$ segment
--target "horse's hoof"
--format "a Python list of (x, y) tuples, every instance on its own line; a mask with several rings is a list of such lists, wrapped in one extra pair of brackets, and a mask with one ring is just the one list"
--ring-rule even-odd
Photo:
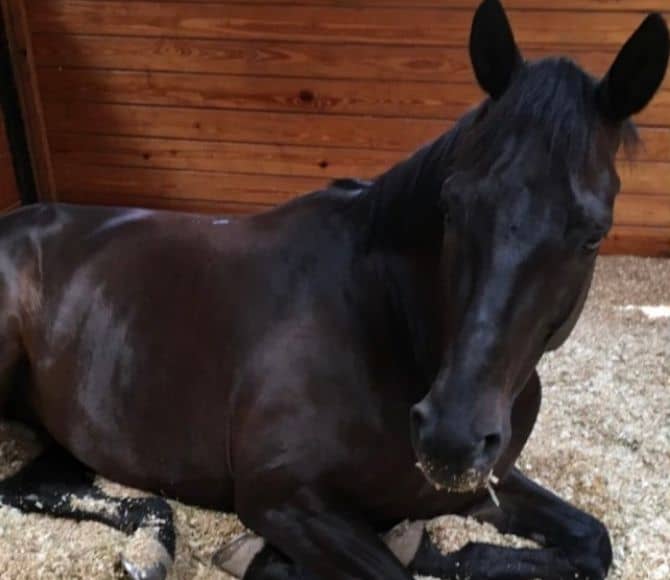
[(128, 578), (132, 580), (165, 580), (173, 564), (172, 559), (165, 547), (147, 530), (139, 529), (133, 535), (129, 544), (121, 557), (121, 564)]
[(387, 532), (383, 538), (388, 547), (401, 562), (406, 567), (415, 557), (421, 542), (425, 528), (425, 520), (406, 521), (406, 520)]
[(238, 578), (242, 578), (256, 555), (263, 549), (265, 542), (262, 538), (251, 533), (245, 533), (237, 537), (217, 551), (212, 558), (213, 565), (231, 575)]
[(148, 567), (141, 567), (134, 563), (129, 561), (122, 557), (121, 562), (124, 570), (127, 576), (130, 580), (165, 580), (167, 577), (167, 570), (163, 564), (155, 564)]

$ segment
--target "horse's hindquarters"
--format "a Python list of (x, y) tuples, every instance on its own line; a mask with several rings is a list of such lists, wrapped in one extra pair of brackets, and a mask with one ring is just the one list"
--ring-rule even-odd
[[(0, 337), (11, 328), (18, 338), (13, 343), (7, 335), (0, 343), (0, 374), (3, 370), (3, 347), (7, 352), (7, 371), (18, 354), (9, 347), (18, 344), (30, 367), (31, 383), (23, 393), (34, 413), (50, 435), (85, 464), (112, 480), (212, 507), (231, 507), (231, 484), (227, 458), (227, 404), (233, 360), (226, 356), (229, 339), (221, 331), (229, 320), (229, 309), (218, 301), (226, 294), (216, 289), (221, 283), (211, 265), (225, 260), (192, 224), (199, 218), (130, 210), (58, 206), (54, 209), (25, 210), (0, 221), (0, 249), (9, 259), (0, 260), (0, 274), (6, 282), (0, 292)], [(18, 238), (29, 240), (28, 251), (9, 253)], [(24, 297), (17, 307), (9, 298)], [(0, 403), (8, 388), (0, 387)]]

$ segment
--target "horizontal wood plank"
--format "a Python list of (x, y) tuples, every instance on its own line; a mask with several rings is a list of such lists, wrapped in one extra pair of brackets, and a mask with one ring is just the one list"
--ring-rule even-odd
[[(110, 194), (94, 192), (81, 192), (71, 191), (63, 195), (63, 200), (71, 203), (94, 204), (113, 206), (130, 206), (193, 212), (244, 216), (270, 210), (273, 205), (245, 202), (235, 202), (223, 200), (207, 200), (192, 198), (149, 197), (116, 193)], [(670, 257), (670, 227), (626, 226), (614, 225), (602, 248), (602, 254), (628, 254), (646, 256)]]
[(670, 258), (670, 227), (630, 226), (614, 226), (603, 245), (601, 253), (606, 254), (624, 254), (642, 256), (653, 256)]
[[(221, 171), (278, 175), (292, 175), (330, 178), (346, 176), (370, 177), (378, 175), (403, 158), (402, 153), (368, 148), (303, 146), (299, 145), (219, 142), (138, 137), (123, 137), (108, 135), (88, 135), (64, 133), (54, 133), (50, 137), (54, 163), (140, 167), (160, 169), (208, 171)], [(670, 173), (670, 163), (633, 163), (621, 159), (619, 169), (626, 185), (648, 193), (665, 193), (667, 186), (665, 177)], [(670, 129), (666, 138), (670, 141)]]
[[(73, 36), (59, 32), (33, 34), (33, 41), (37, 61), (41, 67), (94, 68), (145, 71), (188, 71), (192, 73), (226, 74), (310, 78), (399, 80), (404, 81), (443, 81), (453, 83), (475, 83), (466, 45), (455, 47), (372, 45), (337, 45), (249, 40), (157, 38), (84, 35)], [(574, 47), (561, 45), (530, 48), (523, 53), (529, 59), (560, 55), (572, 58), (595, 75), (603, 75), (616, 58), (616, 50), (604, 47), (585, 50)]]
[[(456, 8), (474, 11), (482, 0), (414, 0), (411, 4), (406, 0), (235, 0), (239, 4), (267, 5), (320, 6), (374, 9), (392, 7), (399, 7), (408, 10), (415, 10), (421, 8), (438, 8), (444, 10), (448, 10)], [(665, 0), (564, 0), (554, 3), (549, 3), (544, 0), (504, 0), (505, 9), (536, 9), (548, 11), (556, 10), (617, 11), (630, 11), (634, 12), (651, 11), (659, 11), (667, 9), (667, 4)], [(172, 0), (176, 3), (222, 4), (224, 0)], [(155, 2), (161, 2), (164, 0), (147, 0)]]
[[(345, 7), (280, 5), (266, 6), (261, 10), (254, 5), (225, 3), (133, 2), (78, 0), (32, 0), (28, 5), (31, 30), (35, 32), (52, 32), (135, 36), (280, 40), (332, 43), (352, 42), (366, 44), (382, 43), (416, 45), (466, 46), (472, 17), (471, 9), (452, 9), (447, 13), (443, 10), (431, 8), (409, 10), (398, 8), (380, 8), (374, 10), (374, 17), (369, 16), (367, 7)], [(512, 10), (508, 12), (517, 38), (522, 45), (541, 46), (549, 44), (578, 45), (621, 46), (640, 23), (640, 13), (588, 11), (551, 11), (551, 18), (542, 10)]]
[[(399, 151), (404, 155), (388, 156), (389, 161), (401, 158), (448, 128), (440, 122), (424, 120), (359, 118), (344, 116), (325, 116), (313, 115), (306, 118), (299, 114), (259, 113), (147, 107), (125, 107), (117, 105), (52, 104), (46, 106), (49, 132), (85, 134), (111, 133), (122, 136), (155, 137), (197, 140), (330, 147), (335, 146), (366, 149)], [(622, 162), (620, 168), (624, 191), (662, 194), (667, 193), (668, 164), (663, 162), (648, 162), (635, 164)], [(373, 157), (375, 163), (381, 165), (382, 157)]]
[(304, 193), (319, 189), (327, 184), (327, 180), (310, 177), (298, 177), (234, 174), (186, 171), (170, 171), (128, 167), (90, 166), (60, 164), (56, 168), (57, 179), (60, 186), (59, 192), (65, 200), (72, 192), (129, 195), (162, 198), (193, 198), (225, 201), (241, 203), (247, 202), (272, 205), (286, 201)]
[(635, 159), (654, 161), (670, 161), (670, 129), (666, 128), (653, 128), (641, 128), (639, 132), (641, 140), (634, 155)]
[(345, 144), (354, 147), (402, 151), (410, 151), (423, 142), (438, 136), (449, 127), (447, 122), (419, 119), (376, 118), (339, 115), (335, 116), (280, 113), (176, 108), (172, 107), (133, 106), (75, 103), (46, 103), (45, 108), (49, 132), (93, 134), (111, 134), (132, 136), (169, 137), (199, 140), (329, 146)]
[(668, 177), (670, 174), (670, 162), (647, 162), (633, 163), (619, 162), (617, 168), (621, 181), (621, 190), (625, 193), (642, 193), (665, 197), (670, 201), (670, 195), (668, 195)]
[(617, 197), (615, 204), (614, 220), (616, 224), (621, 225), (638, 226), (661, 227), (670, 227), (670, 196), (648, 195), (630, 195), (622, 194)]
[[(93, 192), (109, 194), (138, 195), (149, 197), (193, 198), (269, 204), (277, 204), (293, 198), (303, 193), (322, 188), (328, 181), (317, 177), (276, 176), (259, 174), (231, 174), (215, 172), (171, 171), (132, 167), (117, 167), (60, 163), (56, 165), (56, 173), (60, 187), (59, 193), (64, 200), (73, 192)], [(624, 193), (618, 196), (615, 206), (615, 223), (621, 225), (670, 227), (670, 197), (665, 196)]]
[[(202, 140), (302, 145), (343, 146), (410, 152), (420, 145), (437, 137), (452, 126), (450, 122), (437, 120), (358, 117), (343, 115), (311, 115), (239, 111), (186, 109), (174, 107), (127, 106), (110, 104), (50, 103), (45, 106), (49, 132), (157, 137)], [(653, 128), (642, 128), (640, 132), (644, 145), (641, 155), (647, 159), (665, 158), (665, 152), (670, 151), (670, 140), (667, 129)]]
[(344, 114), (455, 119), (482, 100), (484, 95), (476, 85), (436, 83), (404, 83), (399, 85), (376, 81), (314, 80), (242, 76), (220, 76), (178, 73), (108, 71), (46, 68), (38, 71), (45, 101), (64, 102), (94, 102), (272, 111), (338, 113)]
[(82, 165), (103, 165), (203, 171), (221, 171), (278, 175), (292, 175), (331, 178), (346, 176), (375, 176), (403, 157), (399, 153), (379, 150), (274, 144), (257, 144), (123, 137), (99, 135), (53, 134), (50, 139), (55, 162), (59, 164)]
[(61, 201), (65, 203), (88, 205), (99, 205), (119, 207), (138, 207), (152, 209), (161, 209), (175, 211), (231, 215), (248, 215), (258, 213), (272, 209), (275, 205), (266, 203), (254, 203), (249, 201), (239, 202), (220, 199), (200, 199), (192, 196), (186, 197), (175, 197), (163, 196), (159, 197), (111, 192), (69, 190), (62, 193)]
[[(121, 103), (125, 104), (197, 107), (286, 112), (309, 112), (418, 118), (457, 119), (482, 101), (484, 95), (477, 85), (415, 82), (391, 84), (374, 80), (366, 81), (310, 79), (312, 80), (242, 76), (215, 77), (211, 75), (180, 73), (113, 71), (45, 68), (38, 71), (44, 101)], [(641, 125), (670, 126), (670, 90), (659, 92), (652, 103), (636, 119)]]

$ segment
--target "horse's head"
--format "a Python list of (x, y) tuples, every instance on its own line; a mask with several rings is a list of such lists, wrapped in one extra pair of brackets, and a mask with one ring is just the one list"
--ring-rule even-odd
[(568, 337), (580, 314), (589, 288), (599, 245), (612, 225), (613, 203), (620, 186), (614, 163), (620, 144), (636, 136), (630, 117), (646, 106), (662, 82), (668, 64), (669, 38), (666, 24), (660, 15), (649, 15), (622, 48), (606, 76), (598, 82), (566, 59), (548, 59), (528, 64), (522, 59), (503, 9), (497, 0), (485, 0), (474, 17), (469, 48), (477, 80), (490, 97), (460, 129), (440, 198), (445, 220), (441, 267), (445, 337), (440, 371), (425, 398), (413, 407), (411, 415), (413, 445), (418, 458), (429, 479), (450, 489), (463, 491), (481, 486), (510, 440), (512, 407), (543, 353), (560, 345)]

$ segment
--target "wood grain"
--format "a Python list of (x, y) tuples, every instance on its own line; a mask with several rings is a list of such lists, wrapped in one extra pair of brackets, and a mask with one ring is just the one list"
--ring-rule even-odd
[[(44, 67), (60, 67), (113, 69), (143, 71), (188, 71), (192, 73), (224, 74), (336, 79), (366, 79), (412, 81), (440, 81), (454, 83), (475, 83), (466, 45), (453, 47), (374, 45), (334, 45), (315, 43), (272, 42), (260, 40), (192, 39), (100, 36), (92, 35), (71, 35), (61, 32), (46, 32), (33, 34), (37, 61)], [(603, 75), (614, 61), (617, 50), (599, 47), (586, 50), (576, 47), (546, 46), (524, 50), (524, 56), (529, 59), (559, 55), (572, 58), (595, 75)]]
[(226, 171), (239, 173), (278, 174), (330, 178), (346, 176), (371, 176), (380, 173), (403, 156), (398, 153), (366, 148), (350, 148), (307, 146), (279, 144), (235, 143), (216, 141), (199, 141), (136, 137), (128, 137), (53, 133), (52, 138), (53, 154), (57, 164), (65, 163), (72, 165), (103, 165), (203, 171)]
[(670, 227), (630, 226), (615, 226), (603, 245), (601, 254), (624, 254), (642, 256), (654, 256), (670, 258)]
[(319, 178), (234, 174), (218, 172), (170, 171), (148, 169), (144, 168), (70, 165), (61, 163), (58, 167), (57, 177), (64, 200), (68, 199), (70, 194), (74, 192), (84, 193), (88, 191), (111, 195), (136, 195), (159, 199), (163, 197), (174, 198), (191, 198), (257, 203), (273, 205), (292, 199), (298, 195), (318, 189), (326, 185), (327, 181)]
[[(443, 119), (457, 119), (484, 99), (484, 95), (477, 85), (417, 82), (391, 83), (375, 80), (363, 81), (311, 79), (312, 80), (228, 75), (224, 77), (185, 73), (113, 71), (46, 68), (38, 71), (44, 101), (67, 102), (93, 102), (112, 103), (287, 112), (325, 113)], [(652, 103), (636, 119), (639, 124), (670, 126), (670, 90), (658, 92)]]
[(616, 224), (621, 225), (659, 227), (670, 227), (670, 197), (666, 196), (644, 195), (630, 195), (622, 194), (616, 199), (614, 216)]
[[(257, 6), (231, 3), (127, 2), (92, 0), (31, 0), (29, 12), (31, 31), (130, 36), (247, 39), (333, 43), (343, 42), (367, 44), (383, 43), (408, 45), (466, 46), (472, 17), (472, 9), (442, 9), (426, 8), (410, 10), (399, 8), (379, 8), (370, 13), (369, 6), (347, 7), (284, 5), (266, 5), (261, 11)], [(601, 11), (568, 11), (512, 10), (508, 12), (517, 40), (524, 46), (564, 45), (569, 46), (621, 46), (640, 23), (641, 14)]]
[[(324, 6), (373, 9), (391, 7), (398, 7), (410, 10), (427, 7), (448, 10), (456, 8), (474, 11), (482, 0), (414, 0), (411, 5), (405, 0), (338, 0), (262, 0), (237, 0), (236, 3), (263, 5)], [(667, 4), (665, 0), (563, 0), (551, 4), (542, 0), (504, 0), (505, 9), (538, 9), (546, 11), (558, 10), (615, 11), (661, 11), (667, 9)], [(196, 1), (200, 3), (221, 4), (223, 0), (175, 0), (183, 3)], [(149, 0), (157, 2), (162, 0)]]
[[(473, 78), (466, 45), (473, 11), (479, 0), (305, 0), (194, 1), (30, 0), (26, 5), (57, 189), (64, 199), (75, 202), (149, 206), (208, 212), (257, 212), (342, 176), (373, 177), (452, 126), (452, 122), (483, 97)], [(574, 59), (592, 73), (600, 76), (609, 68), (618, 50), (650, 10), (669, 11), (667, 0), (505, 0), (515, 33), (528, 59), (559, 53)], [(603, 250), (670, 256), (670, 75), (651, 106), (638, 119), (644, 144), (634, 163), (618, 162), (624, 190), (616, 205), (616, 225)]]
[(26, 139), (31, 159), (37, 190), (42, 199), (57, 200), (56, 187), (45, 123), (43, 105), (36, 74), (36, 66), (31, 39), (31, 35), (24, 2), (16, 0), (1, 0), (1, 5), (3, 22), (11, 59), (16, 88), (21, 108), (26, 134)]
[(80, 191), (71, 190), (64, 193), (64, 200), (68, 203), (88, 205), (100, 205), (120, 207), (137, 207), (212, 214), (237, 215), (244, 216), (270, 210), (275, 206), (270, 204), (256, 203), (248, 201), (240, 202), (230, 201), (223, 199), (200, 199), (192, 196), (173, 198), (165, 195), (159, 198), (135, 194), (125, 194), (120, 192)]
[[(281, 144), (239, 143), (106, 135), (87, 135), (55, 132), (51, 137), (54, 162), (68, 164), (121, 166), (179, 170), (220, 171), (277, 175), (291, 175), (330, 178), (346, 176), (370, 177), (378, 175), (405, 157), (403, 153), (369, 148), (305, 146)], [(632, 163), (621, 159), (618, 169), (627, 191), (664, 195), (667, 191), (667, 177), (670, 173), (670, 165), (666, 162)]]
[(11, 158), (3, 149), (3, 153), (0, 157), (0, 211), (4, 211), (19, 206), (21, 202)]
[[(421, 144), (436, 138), (453, 125), (447, 121), (424, 119), (360, 117), (344, 115), (333, 115), (216, 110), (107, 104), (67, 103), (47, 103), (45, 107), (49, 133), (106, 134), (236, 142), (305, 145), (340, 146), (398, 151), (409, 153)], [(642, 129), (640, 133), (644, 143), (643, 158), (660, 159), (670, 147), (670, 138), (665, 128)]]
[(331, 146), (345, 144), (355, 147), (402, 151), (412, 151), (418, 144), (438, 136), (450, 125), (446, 122), (418, 119), (358, 117), (343, 115), (308, 115), (293, 113), (285, 113), (192, 109), (173, 107), (134, 106), (76, 103), (45, 103), (49, 132), (72, 132), (85, 134), (108, 133), (131, 136), (172, 137), (187, 139), (238, 142)]
[[(326, 184), (328, 180), (317, 177), (290, 176), (255, 174), (238, 174), (219, 172), (168, 170), (159, 170), (135, 167), (118, 167), (61, 163), (57, 164), (59, 169), (58, 177), (62, 193), (66, 196), (72, 192), (94, 191), (111, 194), (138, 195), (160, 198), (164, 196), (175, 198), (223, 199), (228, 201), (276, 204), (293, 198), (303, 193), (318, 189)], [(633, 195), (624, 193), (618, 196), (615, 207), (615, 223), (622, 225), (670, 226), (670, 197), (642, 194)]]

